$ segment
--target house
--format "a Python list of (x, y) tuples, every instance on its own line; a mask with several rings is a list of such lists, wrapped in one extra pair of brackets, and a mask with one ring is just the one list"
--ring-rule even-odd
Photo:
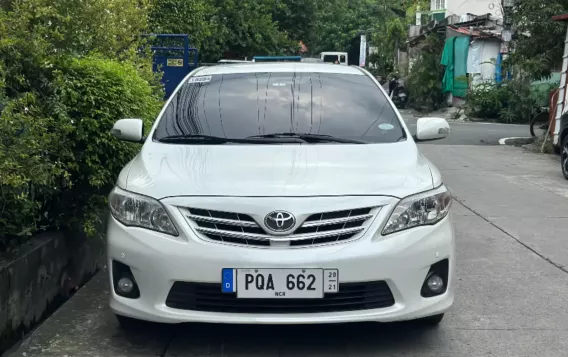
[(503, 11), (501, 3), (501, 0), (431, 0), (430, 11), (431, 18), (434, 20), (440, 21), (452, 15), (463, 16), (468, 14), (477, 15), (483, 15), (489, 13), (494, 17), (499, 18), (503, 18)]
[[(491, 3), (489, 0), (461, 0), (456, 2), (452, 0), (431, 0), (431, 10), (427, 15), (428, 23), (424, 25), (418, 24), (410, 27), (409, 32), (408, 50), (409, 58), (409, 71), (413, 62), (420, 56), (422, 41), (431, 34), (437, 34), (448, 50), (454, 51), (451, 56), (452, 62), (447, 68), (448, 72), (445, 77), (449, 84), (444, 88), (448, 92), (448, 103), (454, 105), (462, 104), (467, 91), (487, 82), (500, 81), (500, 65), (507, 50), (502, 37), (503, 25), (502, 17), (496, 16), (490, 12), (478, 15), (471, 13), (454, 13), (460, 9), (469, 10), (471, 5), (477, 7)], [(454, 47), (454, 43), (459, 43), (458, 47)], [(478, 8), (477, 12), (482, 11)]]

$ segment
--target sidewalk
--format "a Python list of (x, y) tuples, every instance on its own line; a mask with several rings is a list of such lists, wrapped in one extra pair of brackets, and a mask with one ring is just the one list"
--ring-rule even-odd
[(121, 330), (107, 307), (108, 287), (105, 272), (100, 274), (32, 334), (10, 357), (25, 357), (230, 356), (262, 357), (281, 356), (357, 356), (476, 357), (490, 355), (502, 357), (565, 357), (568, 349), (568, 226), (568, 183), (561, 175), (559, 164), (551, 157), (534, 154), (520, 148), (504, 146), (468, 146), (422, 145), (420, 150), (438, 166), (455, 198), (453, 212), (456, 227), (458, 258), (457, 264), (458, 290), (455, 304), (438, 329), (422, 330), (407, 324), (365, 324), (322, 326), (230, 326), (212, 325), (156, 326), (134, 333), (127, 333)]
[(442, 173), (456, 200), (492, 224), (555, 265), (568, 267), (568, 201), (568, 181), (563, 178), (558, 157), (536, 154), (523, 149), (506, 146), (488, 146), (475, 148), (468, 146), (448, 146), (443, 148), (431, 145), (423, 145), (420, 150), (433, 161)]

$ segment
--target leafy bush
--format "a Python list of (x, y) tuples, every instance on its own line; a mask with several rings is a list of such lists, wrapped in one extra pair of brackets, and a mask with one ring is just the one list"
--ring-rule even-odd
[(66, 137), (57, 135), (63, 131), (58, 129), (55, 118), (44, 117), (35, 95), (29, 92), (18, 99), (8, 102), (0, 116), (0, 205), (1, 209), (0, 220), (0, 252), (4, 248), (10, 238), (34, 234), (39, 229), (49, 225), (54, 216), (50, 216), (50, 199), (57, 194), (61, 187), (68, 186), (70, 182), (65, 166), (61, 159), (67, 156), (68, 152), (66, 148), (67, 142)]
[(531, 86), (530, 82), (514, 79), (505, 82), (501, 84), (491, 83), (486, 83), (479, 85), (468, 94), (466, 103), (468, 115), (481, 118), (490, 119), (496, 119), (502, 122), (509, 123), (528, 123), (535, 114), (538, 108), (544, 106), (548, 106), (548, 93), (557, 86), (553, 85), (537, 87)]
[[(73, 148), (73, 160), (67, 164), (72, 180), (72, 185), (63, 200), (68, 214), (72, 213), (73, 217), (81, 217), (96, 211), (97, 206), (106, 201), (106, 196), (123, 166), (136, 154), (138, 146), (116, 140), (110, 133), (114, 122), (118, 119), (128, 117), (143, 118), (147, 127), (151, 126), (162, 105), (162, 94), (154, 91), (147, 81), (140, 77), (136, 69), (129, 65), (99, 58), (88, 57), (83, 59), (74, 59), (64, 62), (57, 73), (55, 83), (57, 88), (56, 97), (65, 109), (66, 117), (73, 123), (74, 129), (71, 133)], [(94, 233), (94, 222), (88, 220), (85, 227), (88, 233)]]
[(29, 235), (43, 228), (55, 226), (82, 226), (87, 234), (94, 234), (99, 210), (106, 203), (106, 197), (120, 170), (135, 154), (138, 148), (134, 145), (118, 141), (111, 136), (110, 131), (116, 120), (125, 117), (142, 117), (149, 126), (162, 105), (162, 97), (146, 80), (142, 78), (131, 64), (95, 57), (86, 57), (81, 59), (63, 58), (52, 67), (53, 84), (46, 93), (27, 93), (19, 98), (9, 101), (0, 118), (0, 188), (2, 193), (0, 207), (4, 207), (0, 222), (0, 236), (7, 238)]
[(157, 113), (161, 105), (163, 93), (152, 70), (151, 58), (138, 51), (145, 41), (139, 35), (147, 32), (149, 0), (86, 0), (78, 2), (71, 0), (12, 0), (0, 7), (0, 250), (1, 251), (42, 229), (53, 227), (79, 227), (92, 235), (99, 217), (98, 210), (103, 207), (108, 190), (122, 166), (130, 159), (137, 149), (135, 145), (127, 145), (112, 138), (109, 133), (114, 121), (123, 117), (141, 117), (149, 123)]

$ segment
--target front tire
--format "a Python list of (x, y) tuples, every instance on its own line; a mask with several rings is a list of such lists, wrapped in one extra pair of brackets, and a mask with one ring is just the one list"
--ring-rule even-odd
[(140, 320), (120, 315), (116, 315), (116, 317), (118, 321), (121, 328), (125, 330), (138, 330), (143, 328), (148, 324), (144, 321)]
[(568, 135), (566, 135), (563, 140), (561, 150), (561, 166), (563, 175), (568, 181)]
[(436, 315), (430, 316), (423, 318), (417, 320), (418, 323), (425, 326), (429, 326), (433, 327), (439, 325), (443, 319), (444, 317), (444, 313)]

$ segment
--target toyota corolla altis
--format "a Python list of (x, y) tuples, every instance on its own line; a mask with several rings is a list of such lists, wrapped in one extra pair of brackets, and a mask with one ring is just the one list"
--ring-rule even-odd
[(437, 324), (454, 301), (455, 244), (450, 209), (452, 200), (438, 170), (419, 151), (415, 142), (445, 138), (449, 133), (449, 124), (441, 118), (420, 118), (413, 136), (378, 82), (362, 68), (321, 63), (272, 63), (268, 64), (240, 64), (199, 68), (188, 75), (172, 94), (146, 137), (140, 119), (119, 119), (112, 130), (117, 139), (143, 143), (137, 156), (123, 169), (109, 197), (108, 262), (111, 284), (110, 305), (123, 325), (141, 320), (166, 323), (197, 322), (221, 323), (292, 324), (416, 320)]

